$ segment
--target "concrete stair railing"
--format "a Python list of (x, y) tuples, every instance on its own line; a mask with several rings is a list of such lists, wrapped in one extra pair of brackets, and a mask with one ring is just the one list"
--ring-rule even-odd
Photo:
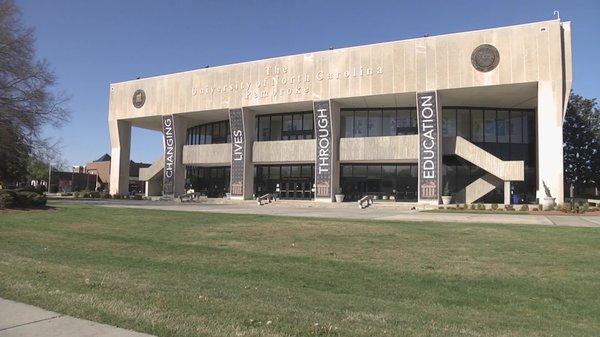
[(457, 193), (454, 197), (454, 203), (471, 203), (477, 200), (501, 185), (506, 181), (524, 181), (524, 161), (504, 161), (472, 143), (462, 137), (458, 136), (456, 137), (444, 138), (444, 154), (454, 154), (479, 167), (487, 172), (487, 174), (473, 182)]
[(492, 174), (496, 177), (504, 181), (524, 181), (524, 161), (504, 161), (479, 147), (460, 136), (454, 137), (444, 138), (444, 154), (454, 154)]
[(140, 168), (139, 173), (139, 180), (144, 181), (146, 181), (154, 179), (160, 174), (161, 174), (164, 167), (164, 156), (162, 156), (162, 157), (155, 161), (150, 167), (144, 168)]
[(497, 188), (503, 185), (503, 181), (488, 172), (484, 176), (476, 180), (461, 190), (457, 193), (453, 195), (453, 203), (465, 203), (469, 204), (474, 202), (478, 199)]

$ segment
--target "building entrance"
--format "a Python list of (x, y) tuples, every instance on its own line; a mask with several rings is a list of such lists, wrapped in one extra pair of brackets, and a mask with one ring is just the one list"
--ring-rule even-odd
[(278, 194), (281, 199), (309, 200), (313, 198), (314, 194), (312, 190), (314, 182), (314, 165), (259, 165), (255, 167), (255, 197), (269, 193), (273, 193)]

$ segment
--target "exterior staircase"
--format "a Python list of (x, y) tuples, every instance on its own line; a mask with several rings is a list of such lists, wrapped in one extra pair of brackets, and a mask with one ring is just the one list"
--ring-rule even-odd
[(155, 179), (161, 174), (164, 167), (164, 156), (161, 156), (160, 158), (153, 163), (150, 167), (144, 168), (140, 168), (139, 173), (139, 180), (143, 181), (147, 181)]
[(474, 165), (479, 167), (487, 172), (484, 176), (476, 180), (454, 195), (454, 202), (461, 203), (471, 203), (477, 200), (501, 185), (506, 181), (524, 181), (524, 161), (504, 161), (479, 147), (460, 136), (456, 137), (443, 138), (443, 153), (446, 155), (456, 155)]

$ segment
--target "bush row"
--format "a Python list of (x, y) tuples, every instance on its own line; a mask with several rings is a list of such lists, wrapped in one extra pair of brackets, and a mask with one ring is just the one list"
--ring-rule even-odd
[[(521, 205), (504, 205), (501, 209), (498, 204), (491, 204), (489, 209), (485, 204), (477, 203), (468, 205), (466, 204), (459, 205), (445, 206), (440, 206), (439, 209), (454, 210), (480, 210), (503, 211), (516, 211), (516, 210), (524, 212), (530, 211), (542, 211), (543, 209), (542, 205), (535, 205), (537, 204), (529, 205), (525, 204)], [(589, 207), (588, 203), (578, 202), (573, 208), (570, 203), (566, 203), (553, 209), (559, 210), (566, 213), (584, 213), (590, 211), (598, 211), (598, 208), (594, 207)]]
[(124, 195), (118, 194), (112, 195), (106, 192), (90, 191), (82, 191), (78, 192), (73, 192), (73, 198), (85, 198), (108, 199), (121, 199), (140, 200), (144, 199), (142, 195)]
[(31, 191), (25, 190), (0, 190), (0, 209), (13, 208), (21, 208), (44, 207), (46, 204), (47, 200), (45, 195)]

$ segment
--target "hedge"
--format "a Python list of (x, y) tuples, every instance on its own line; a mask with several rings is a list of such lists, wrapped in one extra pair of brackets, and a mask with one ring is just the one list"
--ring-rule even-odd
[(0, 190), (0, 209), (9, 208), (20, 208), (41, 207), (45, 206), (47, 201), (46, 196), (42, 194), (26, 190)]

